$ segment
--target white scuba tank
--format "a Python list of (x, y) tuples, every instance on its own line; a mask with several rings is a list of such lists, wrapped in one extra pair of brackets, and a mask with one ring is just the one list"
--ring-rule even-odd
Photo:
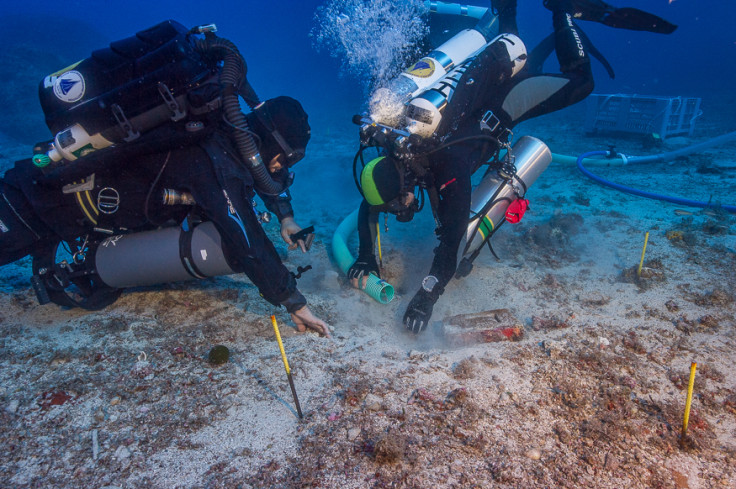
[(91, 135), (79, 124), (75, 124), (56, 134), (51, 144), (51, 147), (47, 154), (51, 161), (56, 162), (63, 160), (72, 161), (85, 156), (91, 152), (111, 146), (113, 142), (108, 140), (99, 133)]
[(392, 81), (385, 87), (379, 88), (372, 94), (369, 104), (370, 118), (377, 123), (395, 127), (402, 123), (406, 103), (439, 80), (470, 56), (487, 44), (487, 39), (476, 29), (465, 29), (457, 34), (411, 66)]
[(498, 36), (490, 42), (482, 46), (473, 53), (467, 57), (465, 61), (409, 101), (406, 108), (404, 125), (409, 132), (424, 137), (430, 137), (437, 128), (442, 118), (442, 114), (451, 100), (459, 81), (474, 57), (493, 43), (499, 42), (504, 43), (509, 54), (509, 59), (499, 61), (512, 63), (512, 77), (520, 71), (525, 64), (527, 54), (525, 46), (521, 39), (516, 35), (505, 33)]

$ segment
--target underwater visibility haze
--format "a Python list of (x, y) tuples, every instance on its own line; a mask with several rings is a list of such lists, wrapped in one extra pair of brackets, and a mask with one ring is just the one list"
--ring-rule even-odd
[[(21, 2), (5, 2), (3, 13), (7, 51), (16, 52), (10, 63), (4, 63), (4, 80), (11, 80), (13, 90), (4, 94), (3, 99), (21, 99), (26, 116), (39, 121), (43, 117), (34, 95), (40, 77), (83, 58), (107, 42), (122, 39), (168, 18), (189, 26), (215, 22), (221, 36), (233, 41), (240, 48), (249, 66), (249, 80), (263, 99), (286, 93), (300, 100), (314, 119), (324, 125), (332, 121), (349, 121), (352, 114), (359, 112), (374, 78), (395, 74), (397, 66), (392, 64), (392, 56), (402, 55), (409, 63), (420, 48), (420, 35), (426, 31), (427, 18), (415, 18), (423, 3), (417, 0), (262, 1), (176, 2), (113, 1), (104, 3), (87, 0), (52, 2), (32, 0)], [(618, 6), (634, 6), (658, 15), (680, 26), (672, 35), (664, 36), (610, 28), (587, 21), (580, 24), (615, 69), (617, 77), (611, 81), (595, 61), (597, 91), (635, 93), (651, 95), (714, 96), (731, 93), (736, 76), (736, 38), (730, 21), (736, 13), (735, 4), (713, 0), (649, 0), (633, 2), (613, 2)], [(551, 31), (550, 15), (539, 0), (519, 0), (520, 31), (529, 49)], [(350, 52), (337, 53), (335, 39), (339, 38)], [(488, 6), (490, 2), (476, 0), (468, 5)], [(25, 56), (23, 70), (17, 69), (19, 56)], [(549, 71), (557, 71), (556, 61), (549, 61)], [(8, 128), (10, 124), (6, 115), (0, 128)], [(319, 36), (332, 37), (328, 42), (319, 42)]]
[[(381, 304), (349, 285), (330, 244), (363, 200), (352, 175), (360, 134), (352, 116), (367, 113), (370, 95), (455, 32), (476, 23), (466, 18), (432, 16), (423, 0), (245, 0), (193, 1), (5, 0), (0, 13), (5, 41), (1, 52), (0, 172), (31, 155), (34, 143), (51, 139), (38, 98), (41, 79), (89, 56), (91, 52), (169, 19), (190, 27), (214, 22), (219, 36), (236, 44), (248, 65), (248, 80), (262, 101), (285, 94), (299, 100), (309, 115), (311, 138), (291, 189), (296, 220), (303, 229), (313, 224), (316, 237), (309, 253), (286, 250), (276, 220), (263, 225), (287, 268), (299, 272), (299, 285), (315, 314), (331, 325), (332, 339), (282, 326), (281, 356), (269, 316), (288, 324), (289, 314), (263, 300), (244, 274), (124, 290), (116, 303), (96, 312), (39, 304), (28, 280), (33, 273), (30, 257), (4, 266), (0, 283), (0, 487), (181, 488), (550, 487), (617, 489), (736, 487), (736, 386), (732, 369), (736, 361), (736, 215), (725, 205), (736, 206), (736, 142), (674, 156), (678, 150), (736, 131), (736, 3), (731, 0), (610, 0), (616, 7), (633, 7), (655, 14), (679, 26), (669, 35), (618, 29), (582, 20), (578, 24), (615, 70), (615, 79), (593, 58), (594, 94), (701, 100), (692, 132), (663, 140), (652, 134), (585, 134), (587, 101), (514, 127), (514, 143), (528, 135), (545, 142), (555, 157), (529, 189), (530, 207), (522, 223), (504, 225), (493, 237), (493, 254), (483, 247), (469, 276), (450, 280), (422, 336), (407, 332), (401, 318), (413, 294), (424, 281), (437, 241), (429, 205), (409, 223), (379, 218), (382, 278), (395, 287), (395, 300)], [(640, 164), (600, 158), (587, 168), (620, 184), (708, 203), (706, 209), (641, 197), (598, 185), (574, 166), (579, 154), (613, 148), (625, 154), (672, 156)], [(552, 32), (551, 15), (540, 0), (518, 0), (518, 30), (529, 51)], [(689, 446), (678, 438), (689, 368), (698, 362)], [(216, 346), (226, 346), (230, 358), (217, 367), (206, 360)], [(358, 238), (349, 228), (344, 246), (356, 250)], [(547, 73), (560, 72), (554, 54), (545, 63)], [(304, 419), (290, 407), (298, 392)], [(489, 0), (475, 0), (462, 4), (490, 7)]]

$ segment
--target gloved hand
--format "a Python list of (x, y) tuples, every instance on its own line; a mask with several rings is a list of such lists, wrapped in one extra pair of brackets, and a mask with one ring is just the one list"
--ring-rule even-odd
[(366, 285), (368, 275), (372, 273), (380, 278), (379, 266), (374, 255), (370, 255), (365, 257), (359, 257), (356, 261), (348, 270), (347, 275), (353, 287), (364, 289)]
[(439, 294), (427, 291), (421, 287), (410, 302), (404, 316), (403, 321), (407, 329), (416, 334), (420, 333), (426, 328), (431, 317), (434, 305), (439, 298)]

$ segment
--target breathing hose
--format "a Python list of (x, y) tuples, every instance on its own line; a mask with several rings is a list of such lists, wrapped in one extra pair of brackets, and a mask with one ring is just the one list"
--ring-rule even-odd
[(203, 54), (224, 61), (220, 76), (220, 83), (223, 87), (223, 108), (226, 120), (236, 128), (234, 136), (236, 146), (241, 157), (254, 178), (256, 189), (265, 194), (277, 195), (283, 192), (286, 187), (272, 179), (255, 143), (245, 115), (241, 112), (238, 95), (243, 88), (248, 90), (249, 97), (244, 97), (251, 109), (258, 104), (258, 98), (246, 80), (247, 68), (244, 60), (235, 44), (228, 40), (213, 35), (197, 41), (195, 47)]

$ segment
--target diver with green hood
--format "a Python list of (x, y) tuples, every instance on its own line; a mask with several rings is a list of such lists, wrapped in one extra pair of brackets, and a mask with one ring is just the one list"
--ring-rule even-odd
[[(383, 147), (382, 154), (365, 165), (359, 177), (363, 199), (358, 216), (359, 250), (357, 259), (348, 270), (348, 277), (354, 287), (365, 288), (368, 274), (381, 275), (373, 250), (379, 213), (393, 213), (400, 222), (407, 222), (423, 207), (425, 191), (435, 219), (438, 244), (429, 270), (409, 304), (403, 317), (405, 328), (417, 334), (427, 327), (436, 303), (453, 276), (464, 277), (471, 269), (460, 270), (457, 265), (458, 250), (467, 228), (471, 204), (471, 176), (486, 163), (491, 170), (505, 171), (513, 177), (515, 165), (498, 159), (500, 149), (510, 148), (511, 129), (521, 122), (561, 109), (581, 101), (594, 90), (590, 56), (598, 58), (613, 77), (611, 67), (576, 23), (577, 20), (596, 21), (612, 27), (669, 34), (677, 27), (651, 14), (633, 8), (616, 8), (597, 0), (544, 0), (545, 7), (552, 11), (553, 33), (528, 54), (518, 34), (516, 19), (517, 0), (492, 0), (492, 12), (498, 15), (500, 34), (458, 66), (437, 84), (405, 103), (397, 132), (405, 135), (386, 144), (371, 144)], [(554, 49), (562, 72), (558, 74), (542, 73), (541, 66)], [(521, 218), (526, 206), (517, 206), (504, 217), (512, 222)], [(482, 24), (491, 22), (484, 17), (476, 29), (485, 36)], [(393, 143), (402, 140), (401, 147)]]

